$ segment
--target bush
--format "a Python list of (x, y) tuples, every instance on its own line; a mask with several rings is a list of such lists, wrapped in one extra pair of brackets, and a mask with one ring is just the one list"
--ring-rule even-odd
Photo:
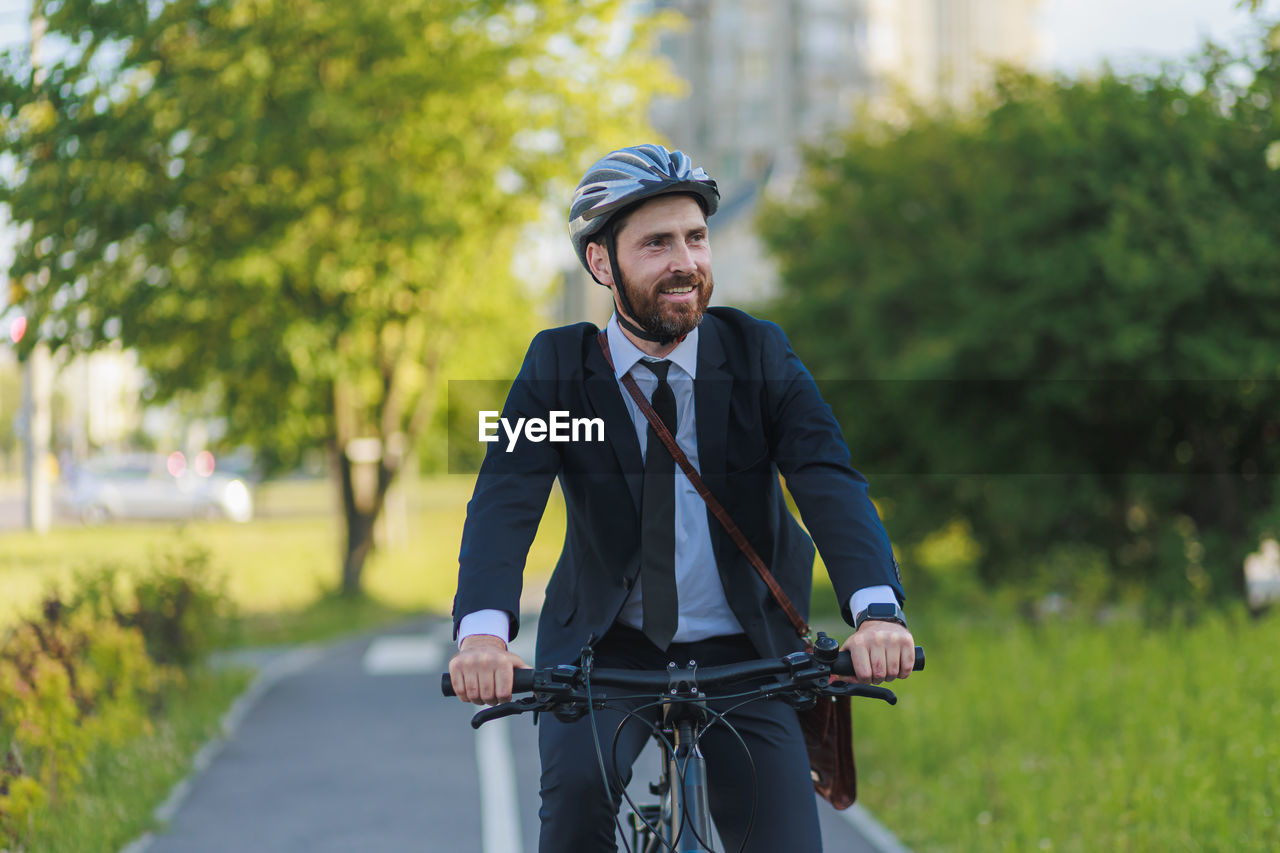
[(212, 572), (208, 550), (192, 546), (185, 551), (164, 553), (155, 558), (149, 570), (140, 575), (129, 577), (116, 566), (106, 566), (79, 578), (69, 604), (74, 610), (82, 607), (105, 608), (120, 626), (137, 628), (143, 636), (149, 656), (158, 663), (191, 666), (224, 638), (232, 611), (232, 604), (225, 590), (225, 580)]
[(211, 576), (207, 552), (195, 548), (184, 553), (161, 555), (147, 572), (127, 583), (116, 567), (105, 567), (81, 578), (75, 591), (68, 595), (49, 594), (38, 617), (21, 622), (0, 641), (0, 849), (19, 850), (31, 831), (35, 814), (46, 805), (54, 806), (79, 784), (84, 766), (94, 749), (116, 747), (131, 737), (150, 731), (152, 717), (161, 710), (165, 695), (183, 682), (182, 668), (197, 662), (218, 638), (229, 610), (227, 597)]
[(30, 829), (33, 812), (46, 803), (53, 805), (79, 782), (82, 766), (95, 743), (114, 744), (148, 727), (148, 712), (155, 707), (163, 688), (180, 676), (149, 659), (139, 630), (122, 627), (113, 618), (86, 608), (72, 612), (56, 599), (49, 599), (40, 618), (25, 621), (8, 634), (0, 648), (0, 748), (4, 751), (0, 772), (0, 842), (16, 846)]

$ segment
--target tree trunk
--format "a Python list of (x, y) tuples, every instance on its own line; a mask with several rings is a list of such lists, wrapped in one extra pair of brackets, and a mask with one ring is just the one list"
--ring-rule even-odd
[[(362, 574), (366, 560), (374, 548), (374, 526), (385, 505), (386, 494), (397, 472), (399, 460), (384, 457), (376, 462), (353, 462), (346, 450), (335, 443), (331, 453), (338, 480), (346, 530), (346, 539), (342, 557), (341, 593), (345, 597), (359, 597), (362, 593)], [(360, 484), (360, 474), (369, 472), (367, 468), (363, 472), (356, 466), (369, 466), (376, 470), (376, 481)]]
[(1192, 445), (1197, 455), (1205, 458), (1209, 475), (1195, 520), (1201, 531), (1215, 531), (1218, 548), (1211, 558), (1218, 564), (1210, 575), (1220, 588), (1213, 591), (1218, 598), (1225, 598), (1222, 582), (1229, 584), (1230, 592), (1242, 601), (1247, 600), (1247, 582), (1244, 571), (1244, 559), (1255, 545), (1248, 542), (1248, 521), (1241, 507), (1245, 505), (1242, 498), (1247, 489), (1247, 483), (1243, 475), (1237, 472), (1237, 466), (1230, 452), (1215, 431), (1192, 426), (1191, 432)]
[(345, 597), (352, 598), (359, 597), (362, 593), (362, 574), (365, 562), (369, 554), (373, 549), (373, 534), (374, 518), (367, 514), (358, 512), (353, 515), (348, 515), (346, 521), (347, 529), (346, 546), (343, 560), (341, 593)]

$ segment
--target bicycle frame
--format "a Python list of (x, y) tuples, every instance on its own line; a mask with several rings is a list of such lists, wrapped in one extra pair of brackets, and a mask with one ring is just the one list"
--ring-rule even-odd
[(698, 689), (696, 680), (697, 664), (691, 660), (687, 669), (668, 663), (669, 691), (662, 704), (663, 736), (654, 735), (662, 750), (662, 774), (658, 784), (650, 786), (650, 791), (661, 796), (660, 805), (643, 807), (631, 815), (633, 849), (638, 853), (659, 853), (664, 850), (679, 853), (706, 853), (711, 837), (711, 821), (705, 760), (698, 745), (699, 738), (709, 719), (704, 696)]
[(630, 817), (632, 848), (635, 853), (661, 853), (666, 850), (681, 853), (706, 853), (712, 835), (705, 760), (696, 741), (706, 724), (706, 714), (697, 703), (676, 705), (664, 704), (664, 737), (654, 736), (662, 752), (660, 782), (650, 785), (650, 792), (660, 796), (659, 804), (641, 805)]

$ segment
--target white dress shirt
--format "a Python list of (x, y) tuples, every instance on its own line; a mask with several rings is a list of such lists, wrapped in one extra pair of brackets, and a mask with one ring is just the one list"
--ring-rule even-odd
[[(675, 571), (679, 611), (678, 626), (672, 642), (691, 642), (717, 636), (743, 633), (742, 628), (727, 602), (715, 560), (706, 504), (678, 465), (675, 472)], [(664, 358), (672, 363), (667, 379), (676, 399), (677, 420), (676, 441), (695, 469), (700, 471), (696, 439), (696, 411), (693, 388), (697, 367), (698, 329), (694, 329)], [(648, 422), (622, 383), (622, 377), (630, 373), (646, 398), (650, 400), (659, 380), (652, 371), (638, 363), (643, 360), (659, 361), (643, 353), (622, 333), (615, 314), (605, 327), (620, 393), (631, 417), (643, 457), (647, 452)], [(464, 615), (459, 625), (458, 642), (473, 634), (489, 634), (509, 642), (507, 613), (499, 610), (483, 610)], [(897, 603), (892, 587), (880, 585), (857, 590), (850, 598), (850, 611), (856, 615), (872, 603)], [(640, 629), (642, 621), (642, 587), (638, 579), (618, 617), (619, 622)]]

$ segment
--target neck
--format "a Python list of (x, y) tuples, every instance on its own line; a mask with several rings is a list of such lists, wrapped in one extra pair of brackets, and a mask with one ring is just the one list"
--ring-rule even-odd
[[(639, 350), (649, 356), (656, 358), (663, 358), (675, 349), (683, 338), (669, 344), (661, 344), (651, 341), (647, 341), (638, 337), (619, 324), (618, 328), (630, 342), (634, 344)], [(621, 316), (625, 316), (633, 323), (637, 322), (625, 313), (615, 304), (615, 308)]]

